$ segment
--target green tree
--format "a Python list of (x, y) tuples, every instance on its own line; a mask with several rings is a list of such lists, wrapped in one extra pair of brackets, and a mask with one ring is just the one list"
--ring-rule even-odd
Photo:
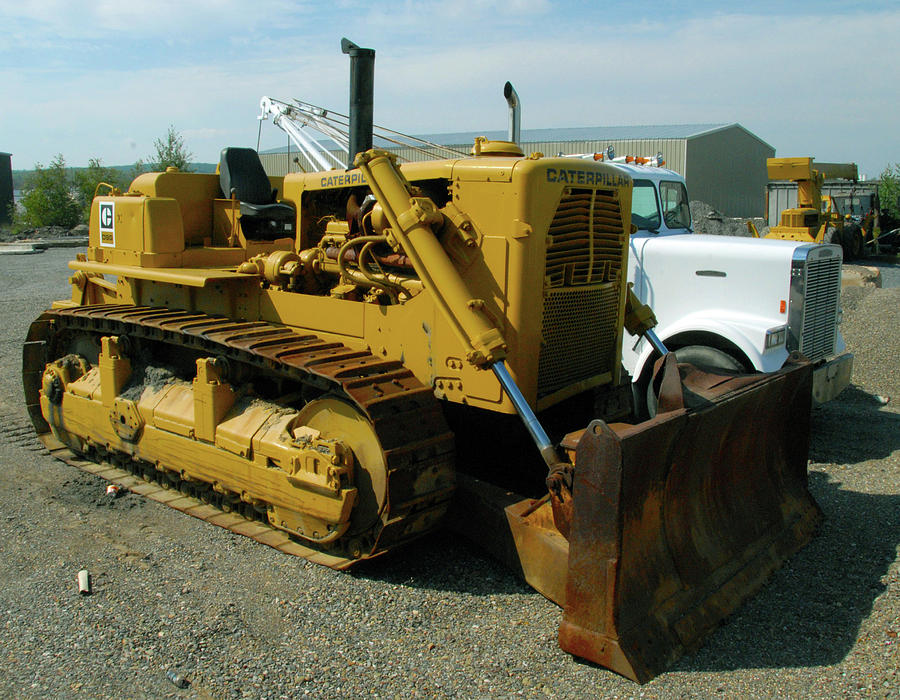
[(879, 196), (881, 207), (887, 211), (893, 218), (900, 218), (900, 164), (894, 163), (888, 165), (884, 171), (880, 175), (881, 184), (879, 187)]
[(89, 218), (91, 205), (99, 184), (104, 183), (120, 189), (124, 189), (125, 184), (121, 173), (115, 169), (103, 166), (100, 158), (90, 158), (88, 168), (76, 171), (74, 177), (75, 195), (82, 213), (82, 222), (86, 223)]
[(36, 227), (49, 226), (59, 226), (71, 228), (77, 225), (81, 218), (81, 209), (72, 189), (63, 155), (58, 153), (46, 169), (39, 163), (35, 164), (35, 171), (26, 179), (21, 202), (23, 213), (17, 217), (17, 224)]
[(168, 167), (173, 166), (184, 172), (190, 172), (189, 164), (193, 154), (186, 149), (182, 135), (175, 129), (174, 125), (170, 125), (165, 137), (154, 141), (155, 154), (147, 157), (153, 169), (164, 170)]
[(133, 165), (126, 179), (127, 179), (129, 183), (131, 182), (140, 175), (147, 172), (147, 167), (143, 159), (138, 159)]

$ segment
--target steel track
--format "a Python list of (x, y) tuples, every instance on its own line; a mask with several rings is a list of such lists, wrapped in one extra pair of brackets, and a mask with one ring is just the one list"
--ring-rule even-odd
[[(453, 489), (452, 480), (454, 456), (453, 438), (431, 389), (418, 381), (400, 362), (382, 359), (299, 330), (262, 321), (240, 322), (224, 317), (159, 308), (118, 305), (96, 305), (46, 311), (31, 326), (23, 351), (23, 380), (28, 409), (39, 437), (54, 456), (76, 467), (114, 481), (139, 494), (283, 551), (337, 568), (349, 567), (357, 558), (339, 550), (321, 550), (253, 518), (259, 511), (242, 503), (243, 514), (226, 510), (231, 505), (211, 489), (184, 483), (166, 483), (150, 465), (132, 461), (130, 456), (93, 449), (89, 455), (77, 455), (54, 439), (40, 409), (41, 378), (46, 364), (69, 352), (63, 343), (73, 333), (122, 336), (171, 346), (174, 353), (220, 357), (296, 385), (312, 384), (319, 390), (338, 395), (354, 405), (371, 422), (382, 449), (386, 472), (386, 498), (379, 522), (367, 536), (361, 558), (371, 558), (423, 533), (422, 522), (433, 528), (449, 504)], [(421, 475), (449, 474), (439, 488), (423, 491), (422, 484), (435, 481)], [(151, 483), (146, 477), (155, 478), (162, 483)]]

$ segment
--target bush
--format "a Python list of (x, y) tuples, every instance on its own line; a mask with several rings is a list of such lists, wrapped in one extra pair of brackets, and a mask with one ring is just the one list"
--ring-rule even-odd
[(894, 163), (888, 165), (880, 175), (881, 184), (879, 188), (879, 198), (881, 207), (885, 210), (894, 218), (900, 218), (900, 164)]
[(100, 183), (111, 185), (119, 189), (125, 189), (128, 183), (123, 183), (122, 174), (117, 170), (103, 166), (100, 158), (91, 158), (87, 168), (77, 171), (74, 176), (75, 190), (75, 196), (81, 212), (81, 219), (84, 223), (88, 222), (92, 200)]
[(156, 154), (149, 157), (150, 165), (154, 170), (163, 171), (168, 167), (173, 166), (184, 172), (190, 172), (189, 162), (194, 155), (186, 150), (182, 136), (171, 124), (164, 139), (155, 139), (154, 144)]
[(26, 179), (21, 202), (23, 212), (16, 215), (16, 224), (20, 226), (33, 227), (56, 226), (71, 228), (77, 225), (81, 220), (82, 210), (71, 187), (63, 154), (58, 154), (46, 169), (39, 163), (35, 165), (35, 172)]

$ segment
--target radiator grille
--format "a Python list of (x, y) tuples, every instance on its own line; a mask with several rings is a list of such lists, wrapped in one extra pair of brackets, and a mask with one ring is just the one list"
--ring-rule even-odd
[(538, 398), (550, 395), (568, 386), (614, 370), (618, 360), (618, 318), (624, 274), (623, 258), (627, 243), (619, 202), (614, 190), (572, 189), (563, 195), (548, 231), (550, 239), (546, 255), (541, 348), (538, 369)]
[(612, 370), (616, 357), (616, 342), (618, 338), (617, 320), (619, 289), (617, 284), (569, 289), (550, 289), (545, 292), (543, 310), (543, 336), (538, 369), (538, 398), (546, 396), (574, 383)]
[(545, 274), (548, 287), (569, 287), (615, 281), (621, 269), (625, 235), (618, 199), (612, 190), (582, 190), (569, 191), (561, 200), (548, 232), (551, 242), (547, 250)]
[(841, 285), (841, 257), (821, 257), (810, 255), (807, 259), (802, 330), (800, 336), (800, 351), (812, 362), (833, 354), (836, 338), (837, 315)]

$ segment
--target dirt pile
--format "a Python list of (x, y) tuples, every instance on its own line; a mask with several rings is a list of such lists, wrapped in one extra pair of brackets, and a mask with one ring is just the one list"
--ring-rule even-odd
[[(739, 217), (727, 217), (704, 202), (695, 200), (690, 202), (690, 209), (695, 233), (704, 234), (750, 237), (750, 233), (746, 223), (748, 219)], [(766, 235), (768, 228), (764, 218), (756, 217), (750, 219), (756, 227), (761, 237)]]

